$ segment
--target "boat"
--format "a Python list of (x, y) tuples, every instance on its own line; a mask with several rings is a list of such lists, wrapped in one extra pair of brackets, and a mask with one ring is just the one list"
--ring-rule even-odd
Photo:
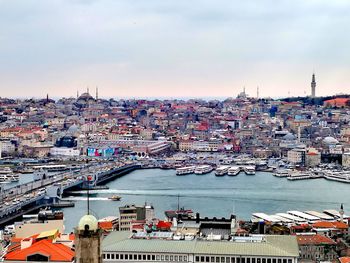
[(288, 177), (290, 174), (290, 170), (284, 169), (278, 169), (278, 171), (277, 169), (273, 175), (277, 177)]
[(215, 175), (218, 176), (223, 176), (228, 173), (228, 171), (230, 167), (228, 166), (222, 166), (218, 167), (215, 171)]
[(202, 174), (210, 173), (213, 169), (213, 167), (209, 165), (199, 165), (201, 166), (197, 166), (195, 169), (194, 173), (197, 174), (201, 175)]
[(176, 175), (183, 175), (190, 174), (194, 173), (196, 167), (194, 166), (187, 166), (185, 167), (181, 167), (176, 169)]
[(246, 166), (243, 168), (245, 173), (247, 174), (245, 175), (255, 175), (256, 171), (256, 170), (255, 166)]
[(311, 174), (307, 172), (293, 172), (295, 173), (291, 173), (290, 176), (287, 177), (287, 180), (302, 180), (309, 179), (311, 178)]
[(229, 168), (228, 171), (228, 175), (231, 176), (237, 176), (241, 171), (240, 167), (238, 166), (233, 166)]
[(1, 167), (0, 170), (0, 174), (8, 174), (12, 173), (12, 172), (11, 168), (10, 168), (6, 166), (7, 167)]
[(328, 172), (324, 174), (324, 178), (328, 180), (337, 181), (337, 182), (350, 183), (350, 172)]
[(14, 182), (18, 182), (19, 180), (19, 175), (17, 174), (12, 173), (8, 174), (0, 174), (0, 182), (9, 182), (7, 183)]
[(109, 200), (116, 201), (120, 201), (121, 200), (121, 196), (116, 195), (112, 195), (114, 196), (108, 197)]

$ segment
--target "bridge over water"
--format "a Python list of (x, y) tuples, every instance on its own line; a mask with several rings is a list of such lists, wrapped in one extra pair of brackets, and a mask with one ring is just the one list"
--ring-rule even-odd
[(70, 171), (48, 176), (40, 180), (23, 184), (7, 189), (2, 189), (0, 193), (0, 226), (2, 226), (25, 214), (36, 210), (46, 206), (50, 206), (60, 202), (61, 195), (66, 191), (76, 189), (92, 189), (97, 186), (122, 176), (141, 167), (137, 164), (126, 164), (119, 166), (115, 163), (109, 163), (107, 164), (92, 166), (87, 166), (77, 171)]

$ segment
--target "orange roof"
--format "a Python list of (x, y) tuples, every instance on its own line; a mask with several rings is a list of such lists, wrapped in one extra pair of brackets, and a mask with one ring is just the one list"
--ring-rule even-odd
[(331, 245), (335, 245), (336, 243), (331, 239), (325, 236), (316, 234), (317, 235), (297, 235), (297, 241), (299, 245), (322, 245), (326, 244)]
[(54, 261), (69, 262), (73, 261), (75, 254), (70, 248), (62, 244), (57, 243), (53, 243), (45, 239), (40, 241), (36, 242), (29, 247), (21, 250), (20, 248), (5, 255), (5, 260), (26, 261), (28, 256), (36, 254), (41, 254), (49, 257), (49, 261)]
[(113, 225), (111, 221), (100, 221), (102, 222), (98, 222), (99, 227), (103, 229), (104, 230), (112, 229), (113, 227)]
[(350, 257), (340, 257), (339, 259), (340, 263), (350, 263)]
[(349, 226), (345, 223), (336, 221), (337, 222), (320, 221), (315, 223), (312, 226), (315, 228), (332, 228), (343, 229), (347, 229), (348, 227)]

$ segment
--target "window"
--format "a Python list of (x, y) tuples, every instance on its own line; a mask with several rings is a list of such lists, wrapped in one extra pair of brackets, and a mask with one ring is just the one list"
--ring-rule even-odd
[(230, 263), (230, 257), (226, 257), (226, 263)]
[(187, 256), (184, 256), (184, 261), (187, 261)]
[(144, 262), (146, 259), (146, 255), (142, 255)]
[(151, 255), (147, 255), (147, 260), (151, 260)]
[(174, 261), (178, 261), (178, 256), (174, 256)]
[(256, 263), (256, 259), (254, 258), (252, 258), (252, 263)]
[(198, 256), (196, 256), (195, 259), (196, 262), (199, 262), (200, 261), (200, 257)]
[(231, 263), (235, 263), (236, 261), (235, 262), (235, 257), (231, 257)]
[(287, 263), (287, 259), (283, 259), (283, 263)]
[(211, 262), (215, 262), (215, 257), (211, 257)]
[(259, 258), (257, 258), (257, 263), (261, 263), (261, 259)]
[(201, 262), (204, 262), (204, 256), (201, 256), (200, 259)]
[(277, 263), (277, 261), (274, 257), (272, 260), (273, 263)]
[(282, 263), (282, 260), (280, 259), (278, 259), (278, 263)]
[(125, 260), (128, 260), (129, 259), (128, 254), (125, 254), (124, 256)]
[(241, 263), (245, 263), (245, 258), (241, 258)]
[(267, 260), (267, 263), (271, 263), (271, 259), (269, 257)]
[(165, 257), (165, 261), (169, 261), (169, 256), (167, 254)]
[(114, 261), (115, 255), (113, 254), (111, 254), (111, 259), (113, 259)]
[(249, 258), (247, 258), (246, 261), (248, 263), (252, 263), (250, 261), (252, 260)]
[(241, 263), (241, 258), (236, 258), (236, 262), (239, 263)]
[(159, 261), (160, 260), (160, 256), (158, 255), (156, 255), (156, 260)]
[(155, 255), (152, 255), (151, 257), (154, 262), (155, 259)]
[(205, 257), (205, 262), (210, 262), (210, 257), (208, 256)]
[(116, 257), (114, 258), (118, 260), (119, 258), (119, 254), (117, 254), (114, 256)]
[(221, 257), (221, 263), (225, 263), (225, 257)]
[(262, 263), (266, 263), (266, 259), (264, 257), (262, 260)]
[(103, 259), (107, 258), (106, 257), (105, 253), (104, 255), (103, 253)]
[(220, 257), (216, 257), (216, 263), (219, 263), (220, 261)]
[(142, 255), (139, 254), (138, 256), (138, 260), (142, 260)]
[[(161, 261), (164, 261), (164, 255), (161, 255)], [(182, 258), (182, 257), (181, 256), (181, 258)], [(180, 259), (180, 261), (181, 261), (181, 260)]]
[(292, 263), (292, 259), (288, 259), (288, 263)]
[(109, 258), (110, 260), (110, 254), (106, 254), (108, 260)]

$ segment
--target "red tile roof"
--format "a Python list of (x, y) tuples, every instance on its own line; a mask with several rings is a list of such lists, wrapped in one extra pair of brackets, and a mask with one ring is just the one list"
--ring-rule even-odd
[(350, 263), (350, 257), (340, 257), (339, 259), (340, 263)]
[(349, 226), (345, 223), (336, 221), (337, 222), (320, 221), (315, 223), (312, 226), (315, 228), (330, 228), (343, 229), (347, 229), (348, 227)]
[(44, 239), (34, 243), (29, 247), (21, 250), (20, 248), (5, 255), (5, 260), (26, 261), (27, 257), (31, 255), (38, 254), (42, 254), (49, 257), (50, 262), (51, 261), (72, 262), (74, 258), (75, 254), (70, 248), (62, 244), (57, 243), (53, 243), (49, 241)]
[(325, 236), (316, 234), (317, 235), (297, 235), (297, 241), (299, 245), (322, 245), (326, 244), (331, 245), (335, 245), (336, 243), (331, 239)]

